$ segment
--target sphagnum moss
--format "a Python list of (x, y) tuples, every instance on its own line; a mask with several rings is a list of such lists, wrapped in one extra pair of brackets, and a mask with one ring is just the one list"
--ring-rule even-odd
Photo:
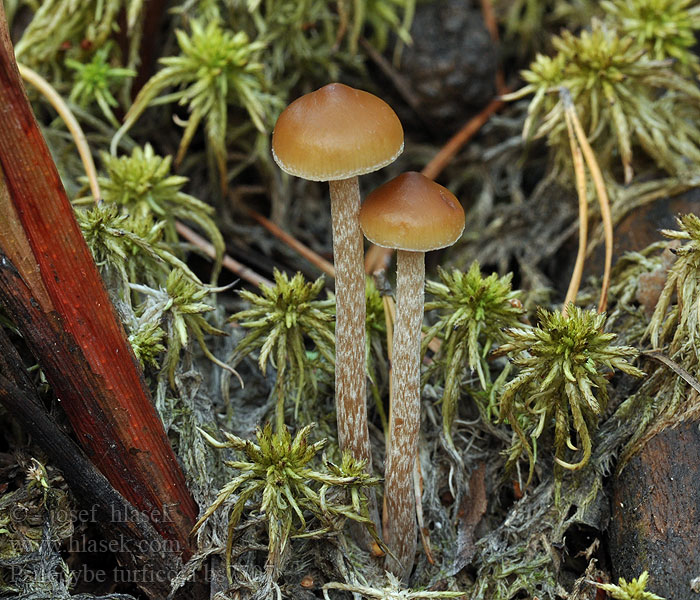
[[(533, 474), (535, 458), (532, 444), (547, 430), (554, 427), (555, 479), (558, 493), (563, 468), (573, 470), (581, 469), (588, 461), (592, 452), (591, 431), (595, 427), (608, 401), (608, 381), (605, 375), (616, 369), (639, 378), (645, 374), (626, 360), (637, 355), (638, 351), (632, 347), (612, 345), (615, 334), (602, 332), (606, 316), (570, 305), (568, 315), (543, 309), (538, 310), (538, 325), (530, 329), (512, 328), (505, 330), (507, 340), (500, 349), (509, 354), (520, 373), (505, 385), (499, 400), (501, 420), (508, 420), (517, 437), (515, 445), (516, 451), (511, 453), (510, 462), (515, 461), (524, 449), (530, 460), (529, 481)], [(577, 462), (571, 462), (566, 449), (579, 453)], [(578, 440), (571, 440), (571, 428), (576, 432)]]
[(87, 210), (76, 210), (76, 219), (94, 259), (104, 276), (111, 282), (110, 272), (116, 272), (119, 276), (120, 283), (126, 291), (129, 283), (152, 285), (164, 284), (171, 269), (180, 268), (193, 282), (199, 282), (198, 278), (181, 259), (177, 257), (170, 245), (162, 239), (166, 221), (154, 219), (152, 215), (134, 216), (120, 213), (119, 208), (116, 204), (103, 202)]
[[(456, 413), (466, 366), (476, 372), (482, 390), (490, 390), (492, 383), (487, 357), (492, 347), (506, 340), (503, 328), (519, 326), (519, 317), (525, 312), (515, 301), (519, 293), (511, 290), (511, 274), (500, 278), (495, 273), (487, 277), (482, 276), (479, 264), (475, 260), (466, 274), (456, 269), (449, 271), (438, 267), (440, 282), (426, 281), (426, 293), (434, 297), (425, 304), (425, 311), (439, 311), (438, 319), (426, 332), (423, 342), (423, 353), (433, 338), (438, 337), (442, 342), (439, 352), (433, 357), (433, 365), (425, 375), (429, 376), (437, 371), (444, 384), (442, 401), (443, 431), (448, 443), (452, 444), (451, 429)], [(487, 405), (480, 411), (489, 419), (495, 417), (496, 406)]]
[[(288, 395), (298, 404), (318, 364), (323, 365), (328, 373), (332, 373), (334, 366), (334, 299), (317, 300), (324, 286), (324, 278), (320, 277), (314, 283), (306, 282), (300, 272), (291, 279), (284, 273), (274, 270), (274, 286), (260, 285), (260, 295), (243, 289), (240, 293), (241, 298), (249, 303), (250, 308), (231, 315), (230, 319), (249, 331), (234, 350), (236, 361), (259, 349), (258, 363), (263, 375), (269, 362), (278, 370), (274, 391), (277, 396), (276, 419), (277, 430), (281, 431), (284, 426), (284, 401)], [(308, 358), (306, 347), (307, 339), (312, 341), (324, 361), (313, 363)]]
[[(670, 270), (663, 290), (660, 296), (649, 324), (647, 332), (654, 348), (659, 348), (663, 342), (670, 340), (672, 354), (687, 345), (694, 350), (694, 364), (700, 363), (700, 217), (691, 213), (678, 218), (679, 231), (663, 230), (663, 234), (668, 238), (684, 242), (682, 246), (673, 251), (677, 258)], [(677, 302), (673, 306), (674, 295)]]
[(415, 590), (405, 588), (396, 576), (387, 571), (387, 585), (380, 588), (365, 584), (358, 583), (352, 584), (333, 582), (328, 583), (323, 586), (323, 592), (325, 600), (331, 600), (327, 590), (339, 590), (353, 593), (369, 600), (426, 600), (456, 598), (466, 598), (465, 592), (459, 591)]
[(76, 102), (81, 106), (86, 107), (94, 103), (98, 105), (102, 113), (112, 125), (118, 128), (119, 124), (112, 109), (118, 106), (118, 102), (111, 91), (124, 85), (124, 79), (136, 76), (136, 70), (112, 66), (110, 60), (111, 44), (107, 43), (95, 52), (90, 62), (81, 62), (67, 57), (65, 64), (74, 71), (74, 83), (69, 96), (69, 100)]
[(157, 155), (150, 144), (145, 144), (144, 148), (136, 147), (129, 156), (116, 157), (103, 152), (101, 156), (107, 174), (98, 178), (103, 202), (117, 204), (121, 211), (138, 219), (150, 217), (165, 220), (164, 237), (165, 241), (174, 246), (179, 240), (175, 227), (176, 218), (194, 224), (203, 230), (215, 248), (216, 260), (212, 275), (212, 281), (218, 275), (225, 246), (222, 235), (212, 217), (214, 212), (213, 207), (190, 195), (183, 192), (182, 188), (189, 179), (183, 176), (171, 174), (171, 156), (162, 157)]
[(156, 369), (160, 368), (159, 358), (166, 349), (163, 343), (165, 339), (166, 335), (159, 323), (151, 321), (139, 325), (129, 334), (128, 339), (131, 345), (133, 351), (142, 368), (150, 367)]
[[(246, 10), (257, 34), (257, 39), (263, 42), (267, 49), (265, 61), (269, 67), (273, 80), (286, 89), (297, 83), (302, 73), (324, 81), (337, 78), (340, 68), (340, 63), (349, 63), (352, 58), (338, 47), (338, 20), (332, 6), (324, 0), (300, 0), (293, 2), (282, 0), (255, 0), (243, 4), (238, 10), (242, 11)], [(299, 27), (299, 23), (308, 24), (315, 34), (311, 35), (306, 27)]]
[(620, 578), (618, 584), (605, 584), (595, 583), (596, 586), (608, 593), (609, 597), (618, 600), (664, 600), (664, 598), (646, 590), (646, 586), (649, 576), (649, 572), (645, 571), (638, 578), (634, 578), (628, 582), (623, 578)]
[(24, 4), (36, 9), (32, 19), (15, 46), (17, 59), (26, 64), (37, 68), (52, 63), (56, 65), (59, 56), (66, 51), (65, 44), (77, 54), (81, 52), (82, 46), (101, 48), (113, 34), (118, 13), (123, 10), (128, 14), (127, 27), (133, 52), (133, 42), (137, 43), (140, 38), (140, 23), (137, 18), (143, 6), (143, 0), (49, 0), (45, 2)]
[(188, 278), (185, 272), (179, 269), (173, 269), (168, 276), (164, 288), (154, 289), (144, 285), (132, 284), (131, 289), (145, 296), (145, 300), (137, 312), (142, 323), (165, 321), (167, 328), (167, 350), (163, 363), (163, 370), (167, 377), (172, 388), (176, 389), (175, 374), (180, 358), (180, 352), (188, 347), (193, 336), (208, 360), (237, 376), (237, 372), (231, 367), (215, 357), (206, 344), (205, 335), (222, 336), (226, 334), (209, 323), (204, 316), (208, 312), (215, 311), (215, 307), (205, 302), (205, 298), (213, 292), (222, 291), (222, 288), (211, 288)]
[[(296, 537), (313, 537), (340, 530), (347, 519), (358, 522), (367, 527), (377, 542), (381, 544), (368, 513), (368, 503), (362, 489), (377, 484), (379, 480), (367, 474), (363, 466), (346, 453), (340, 465), (325, 464), (325, 469), (317, 470), (312, 463), (326, 444), (326, 439), (310, 444), (309, 437), (313, 424), (300, 429), (293, 438), (286, 427), (273, 433), (269, 424), (256, 432), (257, 443), (224, 432), (225, 442), (220, 442), (200, 429), (205, 439), (216, 448), (231, 448), (243, 453), (244, 460), (225, 461), (226, 465), (240, 473), (220, 490), (216, 499), (205, 511), (195, 526), (193, 532), (197, 531), (214, 512), (219, 509), (232, 494), (238, 494), (229, 514), (226, 557), (228, 574), (231, 578), (230, 559), (235, 530), (249, 502), (264, 516), (268, 530), (268, 544), (267, 571), (273, 579), (277, 578), (290, 539)], [(306, 520), (314, 518), (319, 521), (320, 528), (309, 531)]]
[[(180, 47), (180, 55), (159, 59), (165, 68), (156, 73), (142, 88), (125, 117), (124, 123), (112, 141), (111, 150), (114, 155), (119, 141), (149, 106), (174, 102), (187, 105), (189, 112), (175, 161), (176, 165), (181, 162), (200, 123), (204, 120), (206, 138), (219, 170), (221, 190), (227, 189), (226, 166), (226, 140), (229, 104), (243, 107), (259, 132), (265, 132), (270, 118), (274, 98), (265, 91), (270, 88), (260, 56), (265, 44), (258, 41), (251, 41), (245, 32), (233, 32), (223, 27), (220, 22), (212, 21), (206, 25), (193, 18), (190, 22), (191, 34), (176, 29), (177, 40)], [(167, 88), (176, 88), (172, 93), (162, 95)]]
[(633, 455), (641, 450), (649, 440), (662, 431), (683, 422), (697, 420), (700, 408), (696, 375), (700, 361), (699, 343), (700, 339), (700, 218), (692, 214), (679, 217), (679, 231), (664, 230), (665, 236), (685, 243), (674, 251), (677, 258), (669, 270), (664, 287), (659, 297), (644, 336), (649, 336), (654, 351), (650, 354), (663, 362), (650, 365), (650, 375), (636, 392), (627, 398), (618, 408), (616, 416), (624, 424), (634, 423), (634, 432), (619, 453), (617, 468), (618, 473), (624, 469)]
[(700, 29), (700, 6), (692, 0), (606, 0), (601, 3), (602, 8), (606, 11), (624, 34), (630, 36), (647, 51), (650, 57), (655, 60), (673, 59), (686, 72), (698, 71), (698, 58), (692, 50), (696, 42), (694, 31)]
[[(567, 162), (570, 151), (564, 116), (565, 108), (558, 90), (565, 87), (570, 93), (579, 118), (604, 171), (613, 172), (612, 158), (617, 155), (622, 165), (626, 184), (632, 179), (634, 151), (638, 146), (661, 167), (671, 173), (687, 172), (690, 163), (700, 163), (700, 132), (694, 120), (684, 115), (690, 107), (695, 107), (700, 97), (700, 92), (693, 82), (674, 71), (669, 62), (650, 59), (632, 36), (623, 36), (616, 29), (594, 20), (590, 31), (584, 30), (578, 37), (565, 30), (551, 41), (557, 53), (552, 57), (540, 55), (522, 75), (527, 84), (506, 98), (512, 100), (533, 94), (522, 136), (547, 137), (559, 160)], [(664, 101), (672, 97), (675, 110), (664, 110)]]

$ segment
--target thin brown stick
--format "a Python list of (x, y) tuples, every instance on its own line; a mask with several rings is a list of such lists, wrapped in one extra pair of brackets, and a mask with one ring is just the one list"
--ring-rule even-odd
[[(275, 286), (271, 281), (257, 273), (248, 267), (237, 261), (226, 253), (223, 258), (222, 265), (227, 269), (244, 280), (257, 286), (264, 285), (272, 287)], [(212, 244), (187, 226), (177, 220), (176, 225), (177, 232), (185, 239), (201, 250), (208, 256), (214, 260), (216, 256), (216, 252)]]
[(481, 128), (497, 110), (504, 106), (505, 102), (499, 98), (495, 98), (479, 113), (467, 122), (442, 148), (424, 168), (421, 173), (427, 177), (434, 179), (439, 175), (459, 151)]
[(481, 0), (480, 4), (485, 26), (489, 34), (493, 41), (499, 41), (498, 25), (493, 8), (491, 0)]
[(570, 114), (567, 109), (565, 116), (569, 138), (575, 174), (576, 186), (579, 204), (579, 242), (576, 260), (570, 283), (567, 292), (562, 310), (562, 314), (566, 317), (569, 304), (575, 302), (581, 281), (585, 259), (588, 230), (588, 204), (586, 178), (584, 163), (580, 148), (576, 140)]
[(265, 228), (273, 235), (310, 262), (324, 273), (332, 278), (335, 278), (335, 268), (331, 263), (319, 255), (307, 246), (262, 215), (249, 207), (248, 212), (249, 216)]
[(393, 250), (371, 244), (365, 255), (365, 273), (373, 273), (379, 271), (386, 271), (389, 267), (392, 255), (393, 255)]
[(420, 117), (421, 113), (420, 108), (420, 102), (414, 93), (406, 79), (394, 68), (392, 64), (363, 37), (360, 37), (360, 44), (369, 57), (392, 83), (399, 94), (409, 107)]
[[(389, 434), (389, 424), (391, 417), (391, 409), (393, 402), (393, 356), (394, 326), (396, 318), (395, 303), (391, 293), (390, 285), (387, 280), (385, 274), (385, 270), (374, 271), (373, 276), (382, 296), (387, 334), (387, 353), (389, 368), (389, 421), (385, 416), (382, 420), (384, 429), (385, 447), (385, 455), (388, 455), (390, 451), (391, 441)], [(382, 515), (386, 515), (386, 498), (385, 496), (382, 508)], [(372, 247), (380, 248), (377, 245)], [(384, 521), (382, 525), (384, 528)]]
[(609, 200), (604, 180), (593, 150), (578, 118), (569, 92), (566, 88), (562, 88), (560, 93), (565, 106), (565, 111), (569, 113), (574, 131), (593, 180), (600, 207), (605, 239), (605, 262), (603, 279), (601, 289), (601, 294), (598, 307), (598, 313), (606, 311), (608, 293), (610, 282), (613, 246), (613, 232), (612, 219)]
[(658, 350), (643, 351), (640, 355), (651, 358), (665, 365), (674, 372), (691, 386), (693, 387), (696, 392), (700, 393), (700, 382), (690, 373), (679, 364)]
[[(498, 22), (493, 7), (492, 0), (481, 0), (481, 10), (485, 25), (493, 42), (497, 45), (499, 41)], [(500, 95), (507, 93), (503, 70), (500, 65), (495, 75), (497, 93)]]

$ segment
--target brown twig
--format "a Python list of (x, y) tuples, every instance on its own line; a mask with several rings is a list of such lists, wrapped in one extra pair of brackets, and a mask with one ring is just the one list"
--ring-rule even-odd
[(492, 1), (490, 0), (481, 0), (480, 4), (485, 26), (492, 40), (495, 42), (499, 41), (498, 25), (493, 8)]
[(663, 364), (674, 372), (693, 388), (698, 393), (700, 393), (700, 382), (695, 377), (679, 364), (658, 350), (653, 350), (649, 351), (644, 351), (640, 354), (645, 357), (651, 358)]
[[(391, 406), (391, 400), (393, 396), (391, 372), (392, 368), (394, 327), (396, 316), (395, 303), (393, 297), (393, 292), (390, 284), (386, 277), (386, 274), (384, 270), (373, 273), (375, 284), (382, 298), (385, 320), (387, 344), (387, 357), (389, 368), (389, 406)], [(388, 435), (388, 425), (389, 421), (382, 405), (380, 414), (387, 447), (390, 441)]]
[(408, 82), (393, 66), (384, 56), (380, 53), (362, 36), (359, 41), (363, 49), (372, 60), (392, 83), (396, 90), (409, 107), (421, 118), (420, 103)]
[[(481, 10), (485, 25), (493, 42), (497, 45), (499, 42), (498, 22), (493, 7), (492, 0), (481, 0)], [(507, 93), (505, 83), (505, 79), (502, 67), (501, 68), (500, 64), (495, 76), (497, 93), (500, 95)]]
[(439, 175), (464, 145), (474, 136), (496, 111), (500, 109), (505, 103), (501, 98), (494, 98), (486, 107), (464, 125), (441, 149), (425, 167), (421, 172), (427, 177), (434, 179)]
[(271, 221), (259, 213), (254, 210), (249, 208), (248, 215), (270, 232), (273, 235), (310, 262), (320, 270), (332, 278), (335, 278), (335, 269), (332, 263), (322, 257), (288, 233), (283, 230)]
[[(237, 261), (227, 254), (225, 254), (222, 261), (223, 267), (227, 269), (242, 279), (256, 286), (264, 285), (272, 287), (274, 284), (269, 280)], [(216, 257), (216, 252), (212, 244), (205, 239), (190, 228), (177, 220), (176, 225), (176, 229), (179, 235), (201, 250), (208, 256), (213, 259)]]

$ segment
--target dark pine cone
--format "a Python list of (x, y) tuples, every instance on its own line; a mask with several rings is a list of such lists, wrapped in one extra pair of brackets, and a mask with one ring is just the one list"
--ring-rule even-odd
[(420, 102), (421, 117), (449, 132), (454, 132), (476, 112), (488, 103), (496, 95), (495, 78), (497, 67), (497, 49), (485, 27), (480, 10), (473, 7), (463, 0), (439, 0), (418, 4), (411, 31), (413, 45), (404, 48), (400, 70)]

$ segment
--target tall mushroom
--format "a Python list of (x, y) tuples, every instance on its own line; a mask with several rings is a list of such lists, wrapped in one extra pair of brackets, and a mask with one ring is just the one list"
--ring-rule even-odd
[(416, 515), (412, 476), (417, 453), (420, 418), (420, 349), (424, 299), (424, 252), (450, 246), (462, 235), (466, 217), (459, 202), (450, 191), (417, 172), (407, 172), (379, 187), (367, 197), (360, 211), (360, 223), (365, 236), (376, 245), (397, 249), (397, 305), (393, 344), (392, 377), (393, 396), (391, 405), (388, 449), (385, 464), (385, 489), (384, 540), (396, 559), (387, 556), (387, 568), (401, 578), (410, 574), (416, 547)]
[(275, 126), (272, 139), (273, 158), (284, 172), (313, 181), (329, 181), (330, 188), (334, 259), (336, 272), (336, 348), (335, 389), (340, 449), (348, 449), (356, 459), (367, 461), (367, 468), (371, 469), (371, 455), (366, 412), (365, 325), (365, 277), (363, 265), (364, 246), (358, 219), (360, 200), (357, 176), (377, 170), (394, 161), (403, 150), (403, 130), (398, 118), (389, 105), (372, 94), (334, 82), (297, 99), (282, 112)]

